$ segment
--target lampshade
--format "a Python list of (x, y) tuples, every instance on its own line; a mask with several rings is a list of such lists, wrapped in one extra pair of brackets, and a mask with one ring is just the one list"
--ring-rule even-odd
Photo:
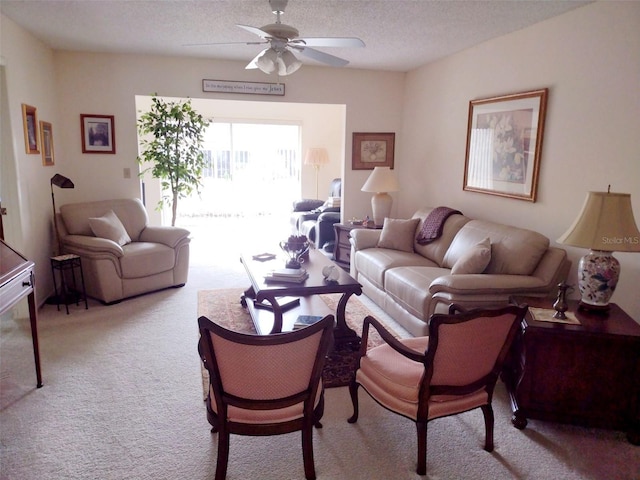
[(54, 246), (54, 256), (59, 254), (61, 251), (61, 246), (59, 240), (57, 219), (56, 212), (55, 199), (53, 187), (54, 185), (60, 188), (69, 189), (74, 188), (74, 183), (68, 178), (62, 175), (56, 173), (50, 180), (50, 184), (51, 192), (53, 213), (54, 227), (54, 235), (55, 239)]
[(270, 74), (277, 71), (280, 76), (285, 76), (293, 73), (299, 69), (302, 64), (291, 51), (285, 49), (279, 50), (272, 48), (268, 48), (255, 60), (255, 64), (259, 69), (265, 73)]
[(361, 189), (363, 192), (394, 192), (399, 190), (399, 185), (394, 172), (388, 167), (378, 167), (380, 166), (374, 168), (374, 169)]
[(265, 73), (269, 74), (273, 73), (276, 69), (276, 63), (278, 59), (278, 56), (275, 50), (269, 48), (264, 51), (262, 55), (258, 57), (256, 61), (256, 65), (259, 69)]
[(317, 166), (329, 163), (329, 156), (326, 148), (317, 147), (307, 149), (305, 156), (304, 165), (310, 165)]
[(630, 198), (630, 194), (622, 193), (598, 192), (589, 192), (579, 215), (571, 227), (558, 239), (559, 243), (602, 251), (640, 252), (640, 233), (635, 222)]
[(640, 233), (635, 222), (629, 194), (609, 192), (589, 192), (579, 215), (572, 225), (557, 241), (563, 244), (592, 249), (589, 253), (581, 258), (578, 267), (578, 285), (581, 296), (580, 306), (587, 309), (598, 310), (608, 310), (609, 301), (617, 285), (620, 272), (620, 262), (612, 255), (612, 251), (633, 252), (640, 252)]
[(399, 185), (395, 173), (388, 167), (374, 167), (374, 169), (361, 189), (363, 192), (374, 192), (372, 199), (372, 209), (374, 224), (379, 227), (383, 225), (384, 219), (390, 215), (393, 198), (386, 192), (394, 192), (399, 190)]
[(60, 188), (74, 188), (74, 183), (68, 178), (59, 174), (55, 174), (51, 179), (50, 181), (51, 185), (54, 185)]
[(302, 64), (295, 56), (290, 50), (286, 50), (279, 55), (278, 68), (278, 74), (281, 76), (285, 76), (291, 74), (295, 72), (300, 68)]

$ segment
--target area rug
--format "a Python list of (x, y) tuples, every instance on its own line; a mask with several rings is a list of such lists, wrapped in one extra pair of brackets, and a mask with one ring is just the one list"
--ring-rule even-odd
[[(252, 334), (256, 333), (253, 323), (247, 310), (240, 305), (240, 298), (243, 293), (243, 289), (219, 289), (215, 290), (202, 290), (198, 292), (198, 316), (203, 316), (232, 330)], [(348, 385), (354, 373), (356, 366), (358, 348), (352, 344), (339, 345), (331, 351), (327, 358), (323, 372), (325, 387), (329, 388)], [(347, 325), (361, 336), (363, 320), (368, 315), (373, 315), (370, 311), (356, 296), (352, 296), (347, 303), (346, 312)], [(334, 312), (341, 295), (321, 295), (323, 300)], [(368, 346), (373, 347), (383, 342), (375, 330), (371, 329), (368, 340)], [(206, 377), (206, 371), (203, 371), (206, 392), (208, 381)], [(390, 330), (394, 335), (398, 336), (394, 331)]]

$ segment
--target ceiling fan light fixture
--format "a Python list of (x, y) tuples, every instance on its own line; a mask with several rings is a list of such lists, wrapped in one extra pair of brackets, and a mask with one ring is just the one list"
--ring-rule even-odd
[(296, 72), (302, 65), (302, 64), (291, 51), (286, 50), (279, 56), (278, 65), (278, 71), (279, 75), (283, 76), (292, 74)]
[(267, 74), (273, 73), (276, 69), (277, 64), (279, 59), (277, 52), (270, 48), (264, 51), (262, 55), (257, 58), (256, 62), (256, 66), (262, 71)]

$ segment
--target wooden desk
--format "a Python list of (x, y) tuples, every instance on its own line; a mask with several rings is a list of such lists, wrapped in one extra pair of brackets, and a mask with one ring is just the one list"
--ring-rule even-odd
[[(569, 301), (569, 311), (575, 314), (581, 325), (574, 325), (537, 321), (528, 314), (523, 321), (520, 334), (515, 341), (503, 377), (508, 388), (513, 413), (512, 422), (516, 428), (526, 428), (528, 418), (532, 418), (595, 427), (625, 430), (630, 443), (640, 445), (640, 326), (616, 304), (610, 304), (609, 313), (595, 313), (577, 309), (577, 301)], [(531, 307), (552, 308), (553, 300), (522, 297), (516, 297), (512, 300), (517, 303), (526, 303)]]
[(0, 315), (12, 308), (23, 298), (27, 296), (29, 310), (32, 339), (38, 388), (42, 387), (42, 382), (37, 331), (37, 312), (35, 304), (35, 277), (34, 273), (35, 263), (27, 259), (0, 239)]

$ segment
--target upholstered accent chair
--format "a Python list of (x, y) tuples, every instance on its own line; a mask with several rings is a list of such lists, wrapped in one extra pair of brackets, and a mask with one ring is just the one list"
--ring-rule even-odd
[[(493, 391), (508, 352), (527, 310), (527, 306), (508, 306), (496, 309), (478, 309), (456, 314), (461, 308), (452, 304), (449, 314), (433, 314), (429, 324), (429, 336), (398, 340), (385, 329), (380, 322), (368, 315), (364, 321), (359, 366), (349, 388), (354, 411), (348, 422), (355, 423), (358, 418), (358, 387), (362, 386), (373, 399), (384, 407), (415, 422), (417, 430), (417, 474), (426, 475), (427, 425), (431, 420), (480, 408), (484, 414), (485, 432), (485, 450), (491, 452), (494, 446), (493, 439), (494, 418), (492, 406)], [(370, 326), (377, 330), (385, 343), (367, 350), (367, 340)]]
[(326, 356), (333, 340), (334, 317), (329, 315), (312, 325), (295, 331), (265, 336), (253, 335), (230, 331), (204, 317), (198, 319), (200, 331), (199, 351), (204, 365), (209, 374), (209, 394), (206, 400), (207, 416), (213, 432), (218, 434), (218, 448), (216, 480), (223, 480), (226, 476), (229, 452), (229, 434), (262, 436), (288, 433), (300, 430), (302, 435), (303, 464), (306, 480), (316, 479), (313, 455), (313, 426), (322, 427), (320, 422), (324, 408), (324, 393), (322, 381), (322, 372)]

